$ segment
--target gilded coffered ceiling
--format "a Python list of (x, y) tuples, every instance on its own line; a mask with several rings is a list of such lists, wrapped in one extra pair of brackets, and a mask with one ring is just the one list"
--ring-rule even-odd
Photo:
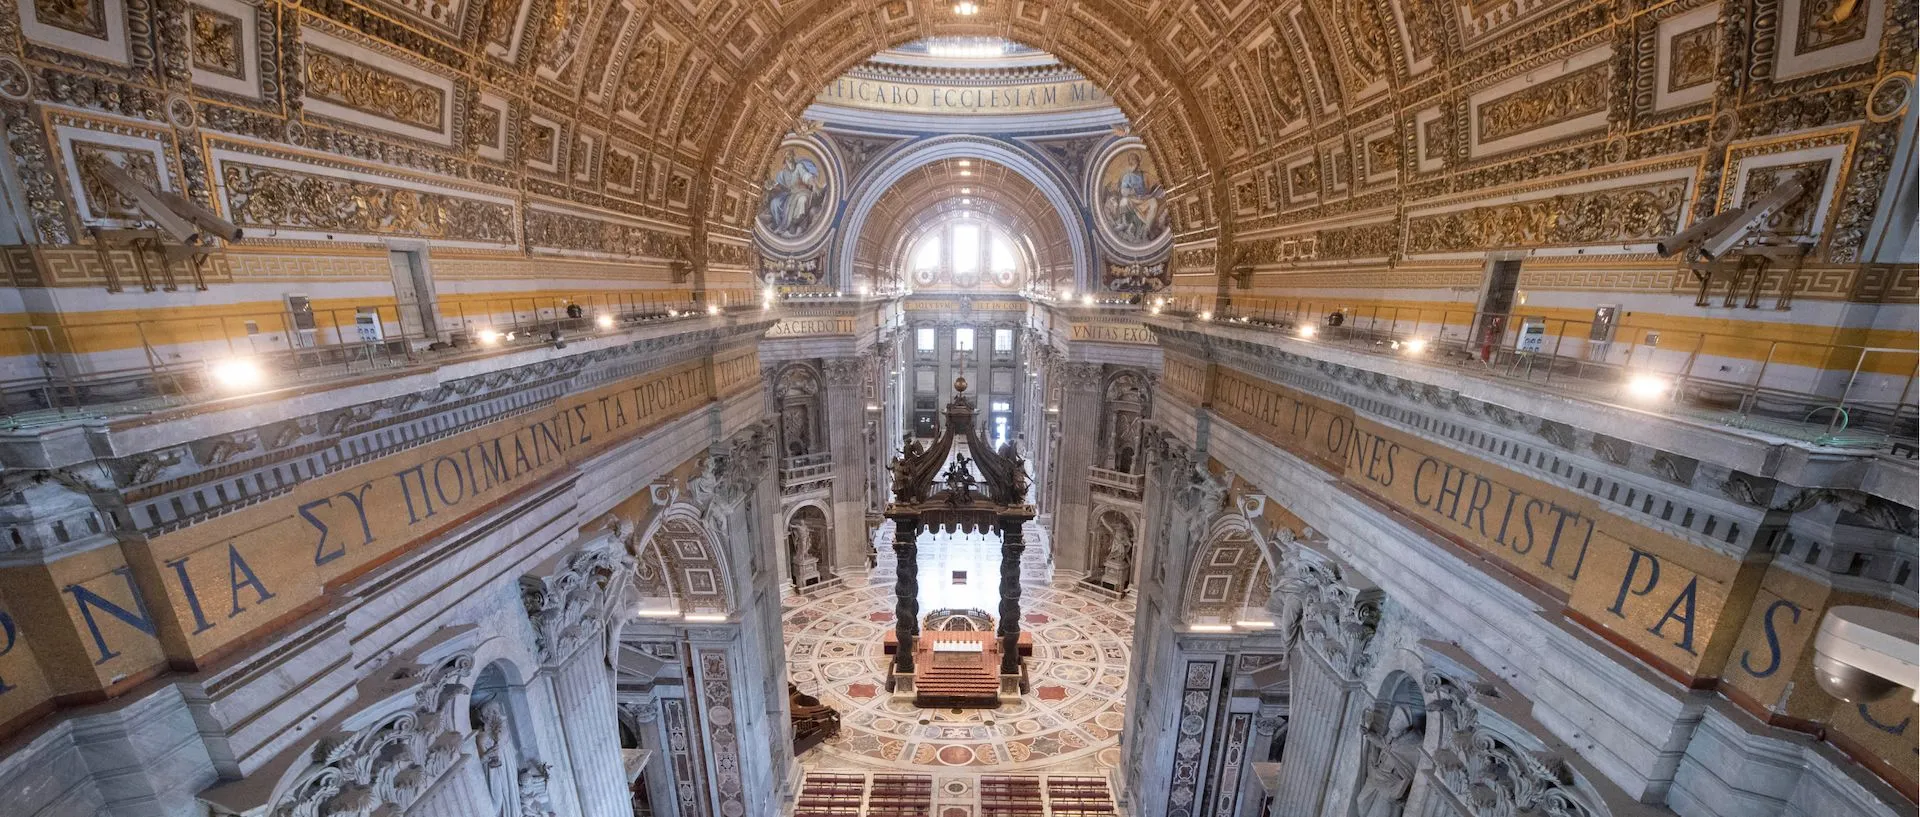
[[(1885, 0), (1733, 0), (1729, 3), (1541, 0), (986, 0), (975, 17), (955, 16), (951, 3), (900, 0), (383, 0), (5, 0), (18, 5), (0, 27), (0, 97), (9, 108), (8, 140), (40, 241), (74, 242), (84, 227), (128, 216), (87, 170), (105, 159), (259, 224), (297, 225), (318, 235), (417, 236), (503, 251), (587, 248), (610, 255), (684, 258), (703, 268), (749, 268), (748, 241), (774, 151), (826, 86), (880, 50), (932, 36), (999, 36), (1049, 53), (1112, 96), (1164, 175), (1179, 272), (1202, 276), (1275, 255), (1266, 244), (1316, 236), (1317, 257), (1391, 257), (1436, 248), (1501, 246), (1543, 234), (1576, 243), (1617, 243), (1689, 221), (1749, 190), (1749, 176), (1816, 163), (1822, 190), (1803, 220), (1831, 262), (1855, 261), (1891, 164), (1891, 147), (1912, 91), (1914, 6)], [(1467, 220), (1417, 247), (1376, 228), (1384, 218), (1406, 232), (1432, 218)], [(1540, 200), (1526, 229), (1502, 229), (1494, 197)], [(1563, 225), (1569, 187), (1583, 190), (1581, 224)], [(1343, 222), (1367, 222), (1366, 232), (1343, 235)], [(313, 181), (348, 172), (352, 182)]]

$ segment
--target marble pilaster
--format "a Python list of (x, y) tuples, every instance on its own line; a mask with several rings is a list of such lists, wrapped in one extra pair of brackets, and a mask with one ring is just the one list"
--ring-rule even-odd
[[(1057, 569), (1084, 573), (1092, 570), (1088, 526), (1091, 509), (1091, 487), (1086, 477), (1096, 455), (1097, 437), (1090, 425), (1083, 433), (1062, 433), (1054, 461), (1050, 464), (1056, 475), (1056, 504), (1052, 510), (1054, 526), (1052, 538)], [(1100, 365), (1088, 363), (1063, 363), (1054, 367), (1054, 375), (1061, 387), (1060, 416), (1070, 423), (1081, 417), (1090, 424), (1100, 415)]]
[(866, 358), (837, 358), (823, 361), (822, 370), (826, 386), (826, 416), (828, 448), (835, 469), (831, 492), (833, 539), (830, 549), (829, 568), (837, 574), (865, 570), (867, 545), (865, 517), (868, 471), (865, 429), (867, 414), (863, 387), (870, 367)]

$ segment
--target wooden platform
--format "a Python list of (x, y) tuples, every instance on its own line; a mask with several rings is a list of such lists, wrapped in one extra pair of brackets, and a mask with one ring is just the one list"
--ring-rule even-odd
[(1000, 705), (1000, 683), (999, 668), (1001, 652), (998, 640), (989, 632), (929, 632), (922, 635), (916, 647), (914, 681), (915, 705), (922, 707), (994, 708)]

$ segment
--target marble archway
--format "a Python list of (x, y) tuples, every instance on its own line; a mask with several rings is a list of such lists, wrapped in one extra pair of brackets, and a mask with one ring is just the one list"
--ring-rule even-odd
[[(1009, 168), (1036, 187), (1065, 224), (1079, 224), (1080, 218), (1070, 182), (1038, 159), (1003, 142), (983, 137), (963, 135), (946, 135), (922, 140), (878, 160), (876, 164), (863, 173), (863, 178), (849, 195), (831, 261), (837, 287), (848, 292), (854, 288), (854, 270), (859, 238), (876, 205), (893, 185), (919, 167), (945, 159), (968, 158), (994, 162)], [(1086, 289), (1097, 269), (1093, 248), (1083, 230), (1067, 230), (1076, 288)]]

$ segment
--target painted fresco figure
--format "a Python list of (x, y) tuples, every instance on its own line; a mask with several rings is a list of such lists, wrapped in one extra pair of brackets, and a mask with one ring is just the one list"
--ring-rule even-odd
[(774, 235), (784, 238), (795, 238), (807, 232), (818, 219), (818, 198), (825, 187), (820, 167), (813, 159), (799, 156), (797, 151), (790, 149), (786, 151), (782, 167), (773, 174), (768, 187), (764, 218), (768, 228)]
[(1109, 227), (1123, 240), (1138, 244), (1145, 244), (1157, 238), (1165, 222), (1164, 189), (1150, 181), (1142, 164), (1140, 155), (1136, 153), (1128, 158), (1129, 167), (1106, 192), (1106, 215)]

